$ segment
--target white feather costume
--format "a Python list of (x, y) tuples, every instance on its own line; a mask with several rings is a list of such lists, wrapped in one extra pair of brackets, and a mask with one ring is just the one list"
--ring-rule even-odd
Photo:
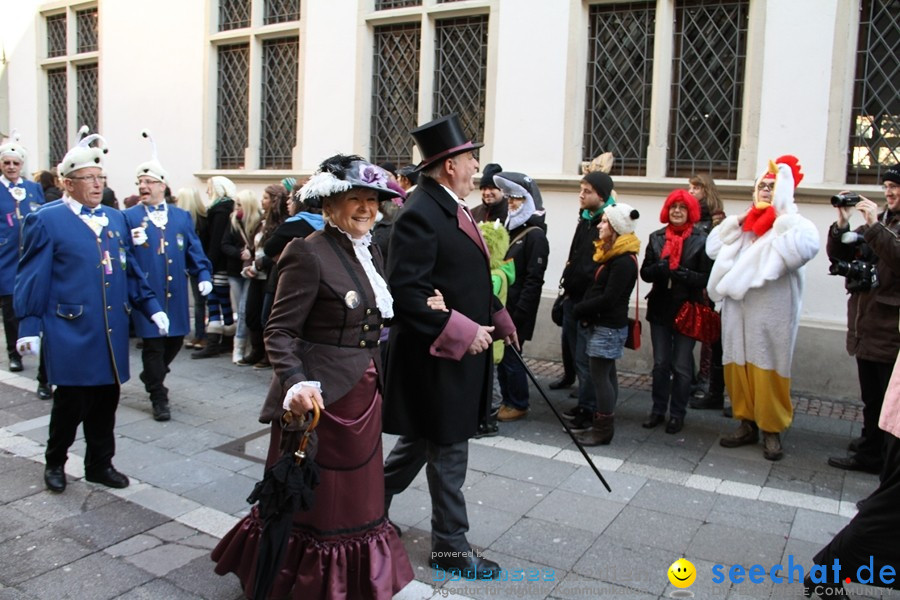
[(772, 201), (776, 216), (773, 226), (761, 236), (743, 230), (736, 216), (729, 217), (709, 233), (706, 247), (708, 255), (715, 260), (708, 284), (708, 296), (722, 304), (722, 341), (726, 383), (732, 402), (734, 418), (754, 421), (763, 431), (781, 432), (791, 424), (790, 380), (792, 357), (798, 329), (804, 283), (804, 265), (818, 253), (820, 246), (818, 232), (812, 222), (799, 215), (794, 200), (794, 178), (789, 164), (770, 164), (770, 172), (777, 169)]

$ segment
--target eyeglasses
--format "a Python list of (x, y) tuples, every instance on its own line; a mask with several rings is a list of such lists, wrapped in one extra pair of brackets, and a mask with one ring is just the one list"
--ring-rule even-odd
[(900, 186), (899, 186), (895, 184), (885, 184), (881, 187), (883, 187), (883, 191), (887, 193), (891, 192), (895, 192), (899, 190), (900, 190)]
[(18, 161), (6, 160), (2, 162), (3, 167), (4, 166), (21, 166), (22, 163)]
[(107, 180), (107, 176), (95, 176), (70, 176), (65, 178), (67, 179), (79, 181), (84, 181), (95, 184), (99, 183), (104, 185)]
[(163, 183), (159, 181), (154, 179), (147, 178), (149, 179), (141, 179), (136, 182), (136, 184), (140, 186), (143, 185), (147, 186), (152, 184), (161, 183)]
[(759, 191), (772, 191), (774, 190), (775, 182), (769, 183), (762, 182), (758, 184), (757, 189)]

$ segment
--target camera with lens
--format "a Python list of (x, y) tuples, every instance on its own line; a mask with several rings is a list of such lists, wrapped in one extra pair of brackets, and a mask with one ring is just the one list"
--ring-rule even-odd
[(879, 281), (876, 264), (862, 260), (843, 261), (841, 260), (831, 259), (831, 263), (829, 270), (829, 275), (839, 275), (845, 277), (846, 281), (846, 289), (850, 292), (864, 292), (878, 287)]
[(859, 195), (855, 193), (849, 192), (842, 194), (836, 194), (831, 197), (831, 204), (835, 207), (854, 207), (861, 199)]

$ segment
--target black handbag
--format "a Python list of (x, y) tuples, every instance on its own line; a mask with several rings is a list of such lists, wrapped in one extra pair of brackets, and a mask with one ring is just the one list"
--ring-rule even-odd
[(551, 319), (555, 325), (562, 327), (563, 321), (563, 308), (564, 296), (560, 294), (556, 299), (551, 309)]

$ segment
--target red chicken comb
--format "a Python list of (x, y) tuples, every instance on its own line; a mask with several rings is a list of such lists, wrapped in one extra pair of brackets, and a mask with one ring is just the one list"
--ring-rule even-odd
[(791, 169), (794, 181), (795, 190), (805, 175), (801, 172), (801, 166), (798, 158), (792, 155), (784, 155), (777, 158), (774, 162), (777, 164), (787, 164)]

